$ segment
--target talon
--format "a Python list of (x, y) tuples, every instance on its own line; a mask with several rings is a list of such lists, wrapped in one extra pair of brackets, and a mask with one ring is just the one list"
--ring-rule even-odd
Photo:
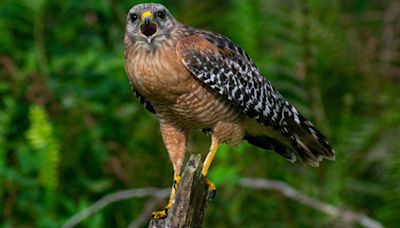
[(168, 215), (168, 208), (165, 208), (165, 209), (161, 211), (157, 211), (152, 213), (152, 217), (156, 219), (163, 219), (167, 217)]
[(216, 189), (212, 190), (208, 192), (207, 200), (210, 202), (215, 198), (216, 194)]
[(216, 194), (216, 188), (214, 183), (210, 181), (207, 177), (205, 177), (205, 181), (207, 186), (208, 194), (207, 199), (208, 201), (212, 201), (215, 198)]

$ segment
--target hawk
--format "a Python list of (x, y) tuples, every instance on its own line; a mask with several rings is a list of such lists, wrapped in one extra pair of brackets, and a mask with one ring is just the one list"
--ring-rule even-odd
[[(334, 160), (335, 152), (324, 135), (319, 131), (291, 105), (281, 95), (262, 74), (245, 51), (225, 36), (215, 33), (187, 26), (176, 20), (164, 5), (148, 3), (133, 6), (127, 15), (124, 42), (125, 69), (131, 85), (139, 100), (147, 110), (155, 114), (159, 118), (162, 137), (172, 163), (174, 172), (174, 182), (168, 204), (164, 210), (152, 213), (155, 218), (166, 217), (178, 187), (182, 165), (187, 145), (187, 139), (190, 132), (196, 129), (202, 129), (211, 133), (211, 146), (203, 164), (202, 175), (206, 175), (220, 143), (237, 144), (244, 140), (263, 149), (274, 151), (293, 163), (297, 159), (312, 166), (317, 166), (323, 158)], [(215, 191), (215, 185), (205, 177), (210, 191)]]

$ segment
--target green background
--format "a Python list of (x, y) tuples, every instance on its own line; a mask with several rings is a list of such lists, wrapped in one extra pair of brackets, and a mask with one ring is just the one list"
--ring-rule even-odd
[[(396, 227), (400, 221), (400, 5), (398, 0), (239, 0), (180, 1), (157, 1), (165, 4), (177, 19), (189, 25), (218, 32), (228, 36), (246, 50), (263, 73), (283, 95), (332, 140), (337, 153), (336, 162), (324, 161), (319, 168), (311, 168), (298, 163), (293, 165), (274, 153), (264, 151), (244, 143), (236, 147), (222, 146), (211, 168), (210, 176), (218, 188), (217, 198), (209, 205), (206, 215), (205, 227), (320, 227), (343, 226), (343, 222), (284, 197), (280, 193), (243, 188), (236, 184), (240, 177), (258, 177), (284, 181), (302, 192), (325, 202), (364, 213), (388, 227)], [(149, 187), (169, 187), (172, 183), (172, 168), (160, 136), (157, 119), (143, 108), (132, 93), (124, 71), (123, 52), (123, 38), (126, 13), (135, 4), (142, 1), (88, 0), (51, 1), (47, 0), (0, 0), (0, 227), (59, 227), (69, 218), (105, 195), (123, 189)], [(150, 198), (139, 199), (134, 198), (110, 205), (81, 223), (81, 227), (125, 227), (139, 215)], [(205, 154), (211, 140), (197, 132), (192, 138), (190, 152)]]

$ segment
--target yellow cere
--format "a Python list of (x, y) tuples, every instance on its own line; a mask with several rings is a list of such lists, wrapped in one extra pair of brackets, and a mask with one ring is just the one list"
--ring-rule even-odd
[(141, 18), (143, 22), (147, 16), (148, 18), (149, 16), (150, 20), (153, 20), (153, 16), (152, 12), (148, 11), (146, 11), (142, 13)]

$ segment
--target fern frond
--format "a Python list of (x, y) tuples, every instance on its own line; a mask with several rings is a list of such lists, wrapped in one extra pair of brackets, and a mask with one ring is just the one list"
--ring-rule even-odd
[(30, 110), (29, 116), (30, 120), (30, 127), (27, 133), (27, 137), (29, 144), (33, 150), (39, 154), (41, 158), (41, 163), (40, 165), (38, 178), (43, 187), (50, 190), (54, 190), (58, 184), (58, 169), (60, 157), (59, 152), (59, 146), (57, 141), (54, 135), (52, 126), (48, 118), (47, 114), (43, 108), (39, 106), (32, 106)]

